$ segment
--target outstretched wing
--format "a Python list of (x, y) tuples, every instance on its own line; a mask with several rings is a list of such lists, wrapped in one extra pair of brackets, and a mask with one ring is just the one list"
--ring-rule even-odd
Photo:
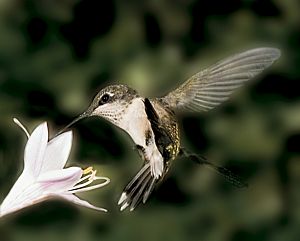
[(245, 82), (262, 72), (265, 68), (269, 67), (272, 63), (280, 57), (280, 50), (275, 48), (258, 48), (237, 54), (225, 59), (202, 71), (194, 75), (180, 86), (161, 99), (173, 109), (184, 109), (192, 111), (205, 111), (210, 110), (229, 98), (230, 94), (237, 88), (241, 86)]

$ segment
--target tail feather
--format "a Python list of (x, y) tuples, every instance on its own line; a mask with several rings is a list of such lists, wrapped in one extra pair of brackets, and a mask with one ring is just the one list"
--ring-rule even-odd
[(133, 211), (137, 205), (142, 202), (145, 203), (149, 197), (149, 196), (153, 190), (155, 185), (159, 179), (157, 179), (151, 175), (150, 163), (146, 163), (136, 175), (128, 184), (125, 188), (119, 200), (118, 205), (121, 205), (120, 210), (122, 211), (128, 207), (129, 205), (130, 207), (130, 211)]
[[(148, 175), (141, 185), (141, 186), (137, 192), (132, 199), (130, 207), (130, 211), (133, 211), (135, 208), (141, 201), (143, 197), (142, 194), (146, 191), (144, 190), (148, 188), (147, 187), (151, 178), (151, 175)], [(155, 180), (154, 178), (153, 180)]]
[(150, 183), (148, 188), (145, 193), (143, 197), (143, 203), (145, 203), (149, 197), (155, 186), (155, 184), (157, 181), (157, 179), (153, 178), (152, 179), (151, 183)]
[(121, 205), (121, 211), (126, 208), (129, 204), (128, 202), (134, 194), (135, 192), (147, 176), (149, 176), (150, 170), (150, 166), (148, 163), (146, 166), (145, 164), (142, 168), (138, 173), (127, 185), (124, 189), (120, 198), (118, 202), (118, 205)]
[(123, 192), (130, 193), (132, 190), (131, 189), (137, 186), (138, 186), (137, 183), (138, 182), (141, 180), (142, 180), (147, 176), (150, 169), (150, 164), (146, 164), (146, 166), (145, 164), (132, 180), (128, 183)]
[(135, 195), (136, 197), (136, 192), (140, 191), (138, 190), (142, 191), (146, 183), (147, 185), (148, 180), (151, 175), (150, 174), (150, 170), (146, 170), (137, 180), (135, 184), (131, 186), (133, 187), (128, 190), (127, 191), (125, 187), (125, 191), (127, 194), (127, 198), (130, 199), (134, 199)]

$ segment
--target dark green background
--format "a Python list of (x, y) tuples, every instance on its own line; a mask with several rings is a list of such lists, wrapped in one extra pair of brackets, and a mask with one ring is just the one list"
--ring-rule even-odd
[(141, 163), (129, 137), (120, 130), (101, 119), (88, 119), (80, 122), (74, 128), (75, 138), (72, 153), (68, 165), (95, 166), (100, 174), (111, 178), (111, 185), (79, 196), (95, 204), (110, 209), (107, 214), (76, 207), (60, 201), (49, 201), (0, 220), (0, 241), (31, 240), (53, 240), (76, 241), (86, 240), (173, 241), (185, 240), (222, 241), (257, 241), (261, 240), (296, 241), (300, 236), (300, 97), (299, 93), (300, 61), (300, 5), (298, 0), (220, 0), (198, 1), (193, 0), (155, 1), (45, 0), (33, 1), (1, 0), (0, 6), (0, 201), (5, 196), (22, 170), (23, 154), (26, 137), (12, 121), (12, 117), (17, 117), (32, 131), (40, 122), (48, 121), (52, 134), (85, 109), (98, 89), (110, 83), (125, 83), (138, 90), (142, 95), (151, 96), (163, 94), (196, 72), (231, 54), (255, 47), (264, 46), (280, 47), (283, 56), (261, 76), (236, 92), (230, 100), (209, 113), (184, 115), (180, 117), (183, 145), (236, 172), (250, 185), (248, 189), (236, 189), (210, 170), (183, 159), (178, 159), (173, 167), (167, 180), (155, 191), (146, 205), (141, 206), (133, 213), (119, 211), (116, 204), (123, 187), (138, 170)]

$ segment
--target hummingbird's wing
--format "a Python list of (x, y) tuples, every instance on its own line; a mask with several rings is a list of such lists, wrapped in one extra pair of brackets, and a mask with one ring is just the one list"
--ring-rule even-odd
[(265, 68), (269, 67), (272, 63), (280, 57), (280, 50), (275, 48), (258, 48), (237, 54), (225, 59), (202, 71), (195, 74), (180, 86), (162, 98), (162, 100), (174, 109), (183, 109), (193, 111), (206, 111), (212, 109), (224, 101), (228, 99), (231, 93), (245, 82), (262, 72)]
[(169, 146), (172, 142), (172, 138), (166, 129), (162, 124), (157, 113), (148, 98), (145, 98), (144, 102), (145, 106), (145, 110), (149, 121), (150, 121), (151, 127), (154, 134), (155, 140), (156, 145), (162, 155), (164, 159), (169, 159), (168, 155), (166, 152), (165, 147)]

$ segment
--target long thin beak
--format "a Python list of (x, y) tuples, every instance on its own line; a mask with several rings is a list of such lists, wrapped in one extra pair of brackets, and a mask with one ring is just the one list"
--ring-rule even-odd
[(90, 116), (89, 112), (87, 111), (83, 113), (77, 117), (71, 122), (57, 133), (54, 137), (55, 137), (63, 133), (64, 132), (73, 125), (80, 120), (89, 116)]

